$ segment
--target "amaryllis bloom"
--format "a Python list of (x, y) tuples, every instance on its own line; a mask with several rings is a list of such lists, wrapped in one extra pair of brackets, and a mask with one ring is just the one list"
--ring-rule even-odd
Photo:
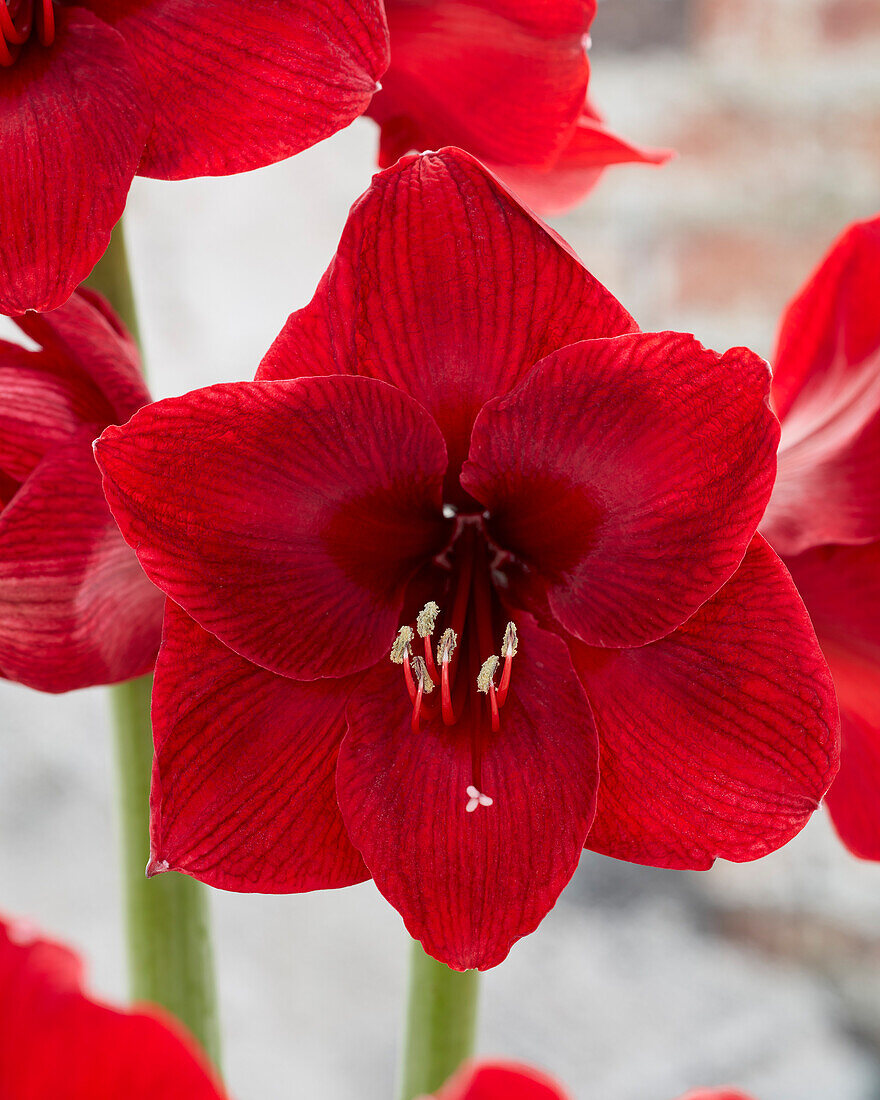
[(380, 0), (250, 0), (244, 7), (239, 0), (74, 0), (0, 0), (0, 173), (5, 184), (0, 195), (0, 313), (51, 309), (64, 302), (104, 252), (135, 174), (165, 179), (236, 173), (283, 160), (338, 130), (364, 111), (387, 64), (387, 29)]
[[(571, 1096), (559, 1082), (543, 1072), (525, 1064), (503, 1061), (485, 1061), (465, 1064), (436, 1094), (436, 1100), (572, 1100)], [(745, 1094), (729, 1089), (710, 1089), (691, 1092), (679, 1100), (751, 1100)]]
[(405, 153), (454, 144), (467, 150), (489, 166), (527, 202), (544, 213), (560, 212), (587, 195), (607, 166), (627, 162), (662, 164), (672, 155), (668, 151), (640, 149), (608, 132), (587, 96), (589, 76), (588, 32), (597, 10), (595, 0), (395, 0), (385, 0), (391, 43), (391, 64), (367, 112), (381, 127), (379, 165), (387, 168)]
[(0, 919), (0, 1096), (7, 1100), (221, 1100), (225, 1094), (198, 1048), (177, 1022), (154, 1006), (129, 1013), (100, 1003), (84, 993), (82, 960), (68, 948), (39, 936), (26, 924)]
[(150, 671), (160, 642), (164, 598), (143, 574), (132, 550), (124, 543), (106, 505), (91, 443), (108, 424), (122, 422), (150, 399), (142, 380), (136, 347), (102, 298), (86, 290), (78, 291), (63, 307), (46, 314), (27, 314), (15, 320), (24, 334), (41, 346), (37, 351), (0, 340), (0, 676), (52, 693), (130, 678)]
[(782, 422), (778, 480), (761, 530), (783, 557), (808, 608), (832, 672), (840, 704), (843, 748), (840, 772), (826, 798), (831, 817), (843, 841), (855, 855), (880, 861), (880, 218), (855, 224), (840, 238), (784, 315), (775, 356), (771, 399)]
[(347, 885), (371, 876), (428, 951), (454, 968), (492, 967), (543, 918), (572, 874), (584, 844), (617, 857), (674, 867), (708, 867), (716, 856), (746, 861), (780, 846), (805, 824), (837, 768), (837, 716), (831, 681), (805, 612), (783, 567), (755, 531), (772, 487), (779, 427), (768, 406), (767, 364), (742, 348), (718, 356), (682, 333), (644, 333), (568, 249), (468, 154), (449, 150), (404, 160), (378, 176), (351, 213), (336, 255), (311, 303), (290, 318), (252, 382), (215, 386), (152, 405), (102, 435), (96, 448), (111, 509), (149, 576), (170, 596), (154, 697), (153, 871), (176, 868), (223, 888), (272, 892)]

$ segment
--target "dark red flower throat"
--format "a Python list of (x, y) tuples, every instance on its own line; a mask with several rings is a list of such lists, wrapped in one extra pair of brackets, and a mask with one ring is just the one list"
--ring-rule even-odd
[[(430, 599), (415, 618), (415, 626), (402, 625), (391, 649), (391, 660), (402, 666), (406, 687), (413, 705), (411, 730), (418, 734), (422, 721), (441, 720), (444, 725), (451, 728), (474, 706), (478, 712), (471, 715), (473, 780), (467, 791), (467, 812), (494, 802), (481, 788), (482, 731), (497, 733), (501, 730), (501, 713), (510, 689), (513, 660), (519, 643), (516, 627), (512, 620), (499, 630), (504, 619), (496, 585), (501, 568), (510, 555), (491, 546), (481, 516), (467, 515), (456, 518), (456, 530), (448, 550), (436, 561), (445, 608)], [(501, 637), (500, 656), (496, 654), (495, 639)], [(429, 699), (439, 687), (439, 700)]]
[(22, 48), (34, 32), (42, 45), (48, 46), (53, 43), (55, 36), (55, 24), (53, 0), (0, 0), (0, 66), (9, 67), (16, 61)]

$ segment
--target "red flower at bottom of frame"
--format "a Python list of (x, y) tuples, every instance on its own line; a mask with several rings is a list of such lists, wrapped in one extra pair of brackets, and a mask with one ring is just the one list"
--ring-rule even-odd
[(130, 1013), (96, 1002), (83, 992), (83, 969), (80, 959), (65, 946), (35, 936), (26, 925), (0, 920), (0, 1095), (5, 1100), (154, 1100), (223, 1100), (225, 1094), (195, 1044), (176, 1021), (154, 1006)]
[(334, 260), (310, 305), (291, 317), (253, 382), (216, 386), (152, 405), (103, 435), (95, 448), (112, 510), (149, 577), (170, 596), (154, 697), (153, 871), (178, 868), (218, 887), (276, 893), (348, 885), (371, 876), (428, 951), (454, 968), (492, 967), (544, 917), (573, 873), (582, 848), (659, 866), (705, 868), (718, 856), (747, 861), (775, 849), (802, 829), (834, 775), (839, 757), (836, 706), (826, 665), (790, 578), (755, 530), (772, 488), (778, 424), (769, 410), (767, 364), (742, 348), (718, 356), (681, 333), (644, 334), (565, 246), (469, 155), (448, 150), (403, 161), (378, 177), (353, 210)]
[(880, 221), (879, 217), (849, 227), (784, 314), (775, 355), (772, 397), (782, 423), (778, 479), (761, 529), (786, 563), (811, 616), (832, 672), (840, 704), (843, 746), (840, 773), (828, 793), (827, 806), (842, 840), (856, 856), (880, 861), (880, 533)]

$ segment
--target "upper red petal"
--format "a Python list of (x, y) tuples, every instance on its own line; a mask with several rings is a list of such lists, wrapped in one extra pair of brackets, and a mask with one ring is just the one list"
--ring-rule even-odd
[(504, 1061), (486, 1061), (465, 1064), (436, 1094), (436, 1100), (569, 1100), (568, 1094), (558, 1082), (534, 1067), (519, 1063)]
[(376, 380), (335, 377), (219, 385), (147, 406), (125, 426), (108, 428), (95, 446), (108, 500), (125, 538), (136, 550), (147, 575), (193, 618), (241, 655), (269, 670), (300, 679), (348, 674), (368, 667), (387, 654), (395, 633), (406, 583), (419, 565), (442, 549), (448, 535), (440, 510), (445, 454), (442, 437), (430, 417), (411, 398)]
[(242, 172), (288, 158), (344, 127), (365, 110), (388, 63), (388, 33), (380, 0), (249, 0), (245, 6), (238, 0), (138, 0), (81, 0), (124, 35), (134, 51), (151, 92), (155, 109), (154, 123), (139, 174), (169, 179)]
[(595, 13), (595, 0), (561, 0), (551, 5), (545, 0), (385, 0), (392, 45), (391, 65), (368, 111), (383, 129), (381, 166), (388, 167), (405, 152), (455, 145), (466, 149), (482, 160), (515, 165), (542, 165), (551, 161), (569, 138), (584, 100), (589, 76), (585, 37)]
[(151, 822), (153, 866), (183, 871), (215, 887), (237, 891), (292, 892), (346, 886), (370, 877), (362, 860), (347, 837), (335, 796), (336, 759), (345, 730), (345, 706), (357, 678), (297, 683), (248, 663), (198, 626), (172, 602), (168, 600), (163, 643), (157, 663), (152, 712), (155, 748)]
[(755, 531), (772, 486), (778, 425), (767, 405), (768, 371), (761, 359), (742, 348), (718, 356), (682, 333), (639, 334), (573, 344), (546, 358), (514, 392), (485, 406), (474, 427), (470, 456), (462, 474), (463, 487), (490, 510), (489, 529), (502, 547), (515, 553), (547, 582), (550, 607), (567, 631), (594, 645), (639, 645), (663, 636), (686, 620), (735, 571)]
[[(411, 729), (411, 706), (400, 668), (388, 663), (368, 674), (348, 706), (349, 730), (339, 755), (337, 792), (344, 820), (380, 891), (400, 912), (410, 933), (421, 941), (426, 951), (455, 969), (490, 968), (504, 960), (514, 942), (536, 928), (573, 874), (594, 812), (597, 781), (595, 730), (589, 708), (561, 640), (525, 622), (520, 624), (520, 645), (499, 734), (491, 734), (487, 714), (474, 684), (469, 705), (455, 726), (445, 726), (438, 717), (425, 722), (418, 736)], [(469, 784), (495, 800), (493, 804), (466, 813)]]
[(0, 92), (0, 167), (4, 184), (0, 193), (0, 312), (10, 314), (50, 309), (62, 304), (90, 271), (107, 246), (112, 228), (123, 212), (126, 197), (149, 132), (152, 110), (142, 76), (130, 49), (121, 36), (85, 10), (55, 5), (56, 37), (50, 48), (30, 42), (10, 69), (4, 70)]
[(876, 492), (880, 462), (880, 217), (853, 226), (840, 238), (783, 317), (776, 354), (771, 397), (783, 423), (777, 481), (762, 530), (780, 554), (796, 554), (812, 546), (833, 542), (856, 543), (880, 538), (880, 493)]
[(599, 730), (601, 779), (596, 820), (587, 841), (588, 848), (622, 859), (657, 866), (702, 869), (719, 857), (740, 862), (758, 858), (786, 843), (803, 828), (838, 770), (839, 748), (837, 709), (831, 678), (803, 606), (784, 567), (758, 535), (734, 577), (682, 627), (655, 644), (617, 651), (593, 649), (571, 640), (572, 658), (589, 697)]
[(128, 679), (151, 669), (159, 643), (163, 601), (160, 593), (150, 584), (114, 524), (102, 492), (100, 475), (91, 452), (91, 444), (100, 427), (83, 428), (66, 442), (51, 449), (0, 515), (0, 675), (42, 690), (56, 692)]
[(622, 307), (587, 271), (564, 243), (517, 202), (504, 187), (468, 154), (452, 149), (405, 160), (377, 177), (353, 209), (333, 261), (309, 306), (292, 315), (262, 364), (258, 378), (278, 378), (342, 372), (360, 373), (385, 380), (416, 397), (432, 414), (444, 432), (450, 457), (448, 493), (460, 493), (456, 475), (466, 455), (473, 421), (485, 401), (509, 391), (539, 359), (571, 341), (632, 331), (636, 325)]
[(26, 925), (0, 921), (0, 1095), (6, 1100), (93, 1100), (115, 1098), (142, 1100), (222, 1100), (224, 1093), (192, 1040), (173, 1019), (156, 1008), (135, 1013), (117, 1010), (92, 1000), (82, 990), (82, 964), (68, 948), (40, 938)]

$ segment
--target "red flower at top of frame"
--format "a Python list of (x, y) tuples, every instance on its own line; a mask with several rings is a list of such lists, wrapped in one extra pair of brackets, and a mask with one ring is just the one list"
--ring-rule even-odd
[(609, 165), (630, 162), (661, 164), (670, 159), (670, 151), (640, 149), (610, 133), (586, 95), (590, 71), (587, 55), (588, 31), (596, 13), (595, 0), (403, 0), (385, 0), (392, 46), (390, 66), (367, 113), (381, 126), (379, 165), (386, 168), (407, 152), (453, 145), (466, 149), (490, 167), (529, 204), (543, 213), (561, 212), (582, 199)]
[(492, 967), (543, 918), (572, 874), (584, 845), (613, 856), (668, 867), (708, 867), (716, 856), (752, 860), (787, 842), (806, 823), (837, 769), (837, 714), (828, 670), (788, 574), (755, 530), (772, 488), (779, 425), (769, 409), (767, 364), (742, 348), (718, 356), (685, 334), (636, 332), (632, 319), (555, 235), (530, 215), (477, 161), (457, 149), (403, 160), (377, 177), (351, 213), (338, 250), (310, 305), (292, 315), (252, 382), (215, 386), (150, 406), (101, 436), (96, 449), (112, 511), (148, 574), (170, 597), (154, 698), (153, 870), (177, 868), (222, 888), (278, 892), (347, 885), (371, 876), (429, 952), (455, 968)]
[(56, 692), (127, 679), (147, 672), (153, 665), (160, 641), (164, 598), (145, 577), (132, 550), (124, 543), (106, 505), (91, 443), (109, 423), (123, 422), (150, 399), (142, 380), (136, 347), (101, 297), (83, 289), (55, 312), (19, 316), (17, 325), (42, 347), (34, 350), (0, 340), (0, 676), (42, 690)]
[[(561, 1084), (541, 1071), (525, 1064), (503, 1061), (484, 1061), (465, 1064), (436, 1094), (435, 1100), (571, 1100), (570, 1095)], [(728, 1089), (710, 1089), (691, 1092), (679, 1100), (751, 1100), (744, 1093)]]
[(782, 421), (778, 478), (761, 530), (783, 557), (808, 608), (832, 672), (840, 704), (843, 748), (840, 773), (828, 794), (827, 805), (840, 836), (855, 855), (880, 861), (880, 524), (880, 217), (851, 226), (833, 247), (783, 317), (775, 358), (771, 398)]
[(120, 1011), (93, 1000), (83, 990), (83, 968), (80, 959), (65, 946), (37, 937), (26, 925), (0, 919), (0, 1095), (5, 1100), (221, 1100), (225, 1094), (193, 1041), (173, 1019), (154, 1007), (134, 1012)]
[(135, 174), (170, 179), (241, 172), (289, 157), (345, 126), (365, 109), (388, 62), (388, 34), (380, 0), (213, 0), (0, 0), (0, 176), (0, 313), (51, 309), (63, 303), (103, 254)]

